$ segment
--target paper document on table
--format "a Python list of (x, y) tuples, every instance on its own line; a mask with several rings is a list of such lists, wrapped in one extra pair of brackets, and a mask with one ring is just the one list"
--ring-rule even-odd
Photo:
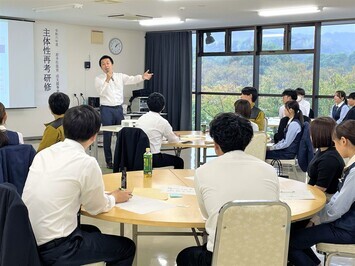
[(189, 176), (185, 177), (185, 179), (192, 180), (194, 180), (194, 176)]
[(135, 187), (133, 190), (132, 194), (135, 196), (139, 196), (144, 197), (161, 200), (167, 200), (168, 198), (168, 194), (166, 193), (161, 192), (161, 189), (151, 188), (141, 188)]
[(281, 190), (280, 193), (280, 199), (283, 200), (314, 200), (315, 198), (313, 194), (308, 190)]
[(129, 201), (122, 203), (121, 203), (116, 204), (116, 206), (127, 211), (128, 211), (140, 214), (144, 214), (156, 211), (159, 211), (167, 209), (176, 207), (176, 205), (170, 204), (163, 201), (144, 197), (138, 196), (133, 196)]
[(192, 141), (196, 140), (205, 139), (205, 136), (199, 135), (180, 135), (180, 140), (183, 141)]
[(194, 188), (190, 187), (183, 186), (179, 186), (175, 185), (177, 186), (169, 186), (164, 189), (161, 190), (164, 192), (170, 194), (179, 194), (192, 195), (196, 195), (195, 190)]

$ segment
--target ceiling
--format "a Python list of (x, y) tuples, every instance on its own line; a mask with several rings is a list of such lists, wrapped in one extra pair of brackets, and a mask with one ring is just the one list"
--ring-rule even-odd
[[(205, 1), (195, 0), (84, 0), (0, 0), (0, 16), (15, 17), (33, 20), (43, 20), (63, 23), (101, 27), (105, 27), (145, 31), (154, 31), (188, 29), (215, 28), (222, 27), (239, 26), (262, 25), (280, 23), (321, 20), (344, 19), (355, 19), (355, 0), (349, 0), (238, 0), (220, 1), (206, 0)], [(315, 5), (323, 7), (323, 11), (315, 14), (271, 17), (259, 17), (257, 11), (261, 9), (278, 8), (283, 8), (289, 6), (303, 6), (306, 5)], [(186, 20), (184, 23), (175, 25), (165, 26), (143, 27), (136, 21), (113, 18), (107, 16), (123, 14), (127, 17), (138, 15), (154, 17), (179, 17)], [(33, 11), (33, 8), (49, 6), (54, 6), (74, 3), (83, 4), (82, 9), (72, 9), (38, 13)]]

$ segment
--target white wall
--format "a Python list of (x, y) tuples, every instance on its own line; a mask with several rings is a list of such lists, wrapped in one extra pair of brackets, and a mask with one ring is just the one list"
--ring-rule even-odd
[[(101, 56), (105, 54), (111, 55), (114, 60), (114, 71), (132, 75), (140, 74), (144, 72), (144, 66), (145, 32), (123, 30), (107, 28), (91, 27), (63, 24), (40, 21), (35, 23), (35, 72), (36, 104), (37, 108), (33, 109), (15, 109), (7, 110), (8, 116), (6, 127), (11, 130), (19, 131), (26, 137), (33, 137), (43, 135), (44, 123), (54, 120), (48, 108), (47, 100), (50, 94), (56, 91), (55, 87), (50, 92), (45, 92), (42, 85), (43, 75), (40, 70), (43, 68), (43, 46), (41, 38), (37, 38), (45, 27), (58, 28), (62, 39), (65, 44), (63, 48), (65, 52), (62, 56), (61, 65), (65, 82), (61, 82), (60, 91), (67, 93), (70, 97), (71, 101), (71, 106), (78, 105), (72, 94), (76, 93), (79, 96), (82, 92), (86, 98), (89, 96), (97, 97), (98, 95), (94, 87), (94, 80), (95, 76), (101, 73), (98, 61)], [(108, 49), (108, 42), (112, 37), (116, 37), (120, 38), (123, 44), (123, 49), (120, 55), (112, 55)], [(104, 40), (103, 44), (91, 44), (91, 30), (96, 30), (103, 31), (104, 36)], [(126, 86), (124, 92), (126, 104), (133, 90), (143, 88), (143, 83), (133, 86)], [(84, 61), (91, 61), (91, 68), (87, 70), (84, 69)]]

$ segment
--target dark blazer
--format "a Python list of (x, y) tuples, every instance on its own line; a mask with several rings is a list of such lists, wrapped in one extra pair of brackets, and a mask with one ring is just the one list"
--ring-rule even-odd
[(302, 171), (306, 172), (309, 164), (310, 163), (314, 156), (314, 151), (310, 136), (310, 124), (307, 122), (305, 122), (302, 130), (302, 134), (301, 139), (299, 145), (297, 156), (298, 163)]
[(126, 171), (143, 170), (143, 154), (145, 153), (146, 149), (150, 147), (149, 139), (146, 134), (142, 129), (138, 128), (128, 127), (124, 127), (119, 131), (115, 149), (114, 156), (114, 163), (113, 172), (120, 172), (123, 167), (127, 167)]
[(40, 258), (38, 254), (37, 245), (30, 222), (27, 209), (13, 185), (8, 183), (0, 184), (0, 236), (1, 240), (0, 253), (0, 265), (4, 266), (9, 265), (34, 266), (41, 265)]
[(348, 112), (344, 118), (343, 121), (350, 120), (350, 119), (355, 120), (355, 106), (353, 106)]
[(8, 145), (0, 148), (0, 183), (7, 182), (12, 183), (16, 187), (19, 194), (22, 195), (23, 190), (29, 169), (35, 156), (36, 152), (32, 146), (28, 144), (21, 144), (19, 145)]

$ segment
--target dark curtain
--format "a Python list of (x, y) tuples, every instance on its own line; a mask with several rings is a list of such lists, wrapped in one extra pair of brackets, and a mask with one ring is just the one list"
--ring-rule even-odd
[(167, 119), (175, 130), (191, 130), (192, 83), (192, 32), (150, 32), (146, 33), (145, 62), (145, 69), (149, 69), (154, 75), (150, 81), (146, 82), (145, 87), (151, 92), (158, 92), (164, 95), (166, 102), (165, 111), (167, 114)]

